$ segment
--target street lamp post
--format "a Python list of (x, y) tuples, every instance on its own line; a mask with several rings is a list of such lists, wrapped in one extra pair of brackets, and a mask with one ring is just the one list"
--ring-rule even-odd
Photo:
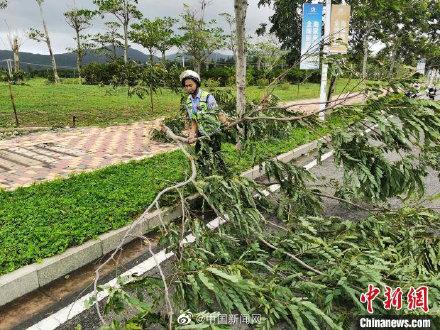
[(326, 62), (326, 57), (329, 52), (329, 45), (328, 47), (330, 36), (330, 29), (331, 19), (330, 21), (331, 13), (331, 0), (326, 0), (325, 9), (325, 15), (324, 36), (323, 40), (324, 42), (322, 64), (321, 76), (320, 95), (320, 106), (319, 111), (320, 109), (319, 116), (320, 120), (325, 120), (325, 115), (324, 111), (326, 107), (326, 101), (327, 92), (326, 94), (327, 85), (328, 65)]

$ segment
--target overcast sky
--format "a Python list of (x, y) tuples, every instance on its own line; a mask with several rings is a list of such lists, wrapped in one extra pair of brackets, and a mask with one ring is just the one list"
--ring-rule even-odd
[[(26, 31), (31, 27), (41, 27), (41, 21), (39, 15), (38, 8), (35, 0), (9, 0), (9, 5), (7, 9), (0, 12), (1, 23), (0, 24), (0, 49), (10, 49), (7, 40), (8, 25), (11, 31), (17, 31), (24, 41), (20, 51), (47, 54), (48, 53), (47, 47), (43, 44), (29, 40), (26, 36)], [(53, 47), (55, 53), (61, 53), (66, 52), (66, 48), (74, 45), (73, 38), (74, 36), (73, 29), (66, 24), (63, 13), (68, 10), (73, 8), (75, 1), (78, 8), (95, 8), (91, 0), (45, 0), (44, 5), (44, 14), (46, 19)], [(184, 2), (194, 8), (200, 7), (200, 0), (139, 0), (138, 7), (146, 18), (150, 18), (169, 16), (178, 18), (183, 9)], [(273, 12), (271, 8), (265, 7), (258, 8), (257, 4), (259, 0), (250, 0), (249, 4), (247, 20), (247, 28), (248, 34), (253, 35), (259, 24), (264, 22), (268, 23), (268, 19)], [(206, 8), (206, 19), (216, 18), (219, 26), (223, 27), (228, 32), (227, 26), (222, 17), (217, 16), (225, 11), (233, 14), (234, 10), (233, 4), (234, 0), (211, 0), (211, 4)], [(108, 16), (103, 20), (99, 17), (94, 20), (94, 25), (85, 31), (88, 33), (96, 33), (102, 31), (104, 20), (112, 20), (112, 16)], [(137, 49), (142, 50), (142, 47), (131, 45)]]

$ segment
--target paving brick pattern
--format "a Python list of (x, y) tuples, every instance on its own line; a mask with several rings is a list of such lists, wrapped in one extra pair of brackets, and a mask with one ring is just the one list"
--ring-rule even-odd
[[(305, 114), (309, 114), (313, 112), (318, 111), (320, 99), (316, 98), (317, 99), (310, 99), (299, 101), (295, 101), (281, 102), (280, 105), (283, 106), (292, 106), (291, 110)], [(350, 105), (358, 103), (365, 101), (365, 95), (358, 93), (344, 93), (346, 94), (337, 95), (333, 96), (329, 104), (330, 107), (338, 107), (346, 105)]]
[(112, 126), (106, 128), (90, 127), (86, 128), (70, 129), (58, 132), (35, 133), (6, 140), (0, 140), (0, 187), (10, 191), (21, 186), (27, 186), (40, 181), (51, 180), (58, 177), (65, 177), (73, 173), (93, 170), (113, 164), (135, 159), (141, 159), (162, 152), (173, 150), (175, 146), (150, 140), (149, 135), (152, 129), (158, 125), (158, 121), (151, 122), (140, 122), (129, 125)]

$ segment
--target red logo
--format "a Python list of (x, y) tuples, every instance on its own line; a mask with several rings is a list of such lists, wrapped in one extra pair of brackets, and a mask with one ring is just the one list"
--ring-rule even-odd
[[(410, 287), (410, 289), (406, 296), (407, 298), (407, 310), (414, 310), (420, 307), (425, 313), (429, 311), (428, 291), (428, 287), (424, 286), (421, 286), (416, 289), (414, 287)], [(390, 310), (392, 308), (399, 310), (402, 308), (403, 292), (400, 286), (393, 290), (391, 287), (385, 286), (385, 290), (384, 295), (385, 299), (383, 305), (386, 310)], [(373, 314), (373, 301), (377, 298), (381, 291), (380, 289), (369, 283), (368, 287), (367, 292), (361, 294), (360, 299), (361, 303), (367, 303), (367, 310), (369, 314)]]
[(424, 286), (420, 286), (419, 288), (415, 289), (412, 287), (410, 287), (410, 290), (407, 295), (408, 308), (409, 310), (413, 310), (417, 308), (421, 308), (425, 313), (429, 311), (428, 302), (428, 287)]
[(373, 313), (373, 308), (372, 303), (377, 296), (379, 295), (380, 291), (381, 290), (377, 288), (370, 284), (368, 286), (368, 290), (366, 293), (362, 293), (360, 299), (361, 302), (363, 303), (367, 303), (367, 310), (369, 314)]
[(393, 291), (391, 287), (385, 286), (385, 296), (384, 307), (386, 310), (390, 310), (392, 306), (396, 308), (396, 310), (400, 310), (402, 307), (402, 299), (403, 293), (400, 287), (398, 287)]

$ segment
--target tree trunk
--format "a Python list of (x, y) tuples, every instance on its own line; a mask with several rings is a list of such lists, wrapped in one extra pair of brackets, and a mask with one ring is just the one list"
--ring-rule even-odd
[(166, 58), (165, 51), (162, 51), (162, 60), (164, 64), (166, 62)]
[(58, 75), (56, 62), (54, 54), (52, 48), (50, 40), (46, 23), (43, 14), (42, 6), (39, 2), (38, 5), (40, 10), (40, 14), (42, 21), (46, 39), (46, 44), (47, 44), (52, 63), (54, 78), (55, 83), (59, 83), (60, 79)]
[(113, 60), (116, 60), (117, 59), (116, 44), (114, 41), (112, 44), (113, 58)]
[(127, 22), (123, 24), (124, 36), (124, 63), (127, 63), (128, 61), (128, 22)]
[(388, 79), (391, 79), (394, 71), (394, 68), (397, 56), (397, 47), (393, 47), (390, 58), (390, 65), (388, 73)]
[(154, 59), (153, 54), (151, 49), (150, 52), (149, 57), (150, 61), (150, 65), (153, 65), (154, 63)]
[(20, 70), (19, 51), (19, 42), (17, 37), (14, 37), (13, 40), (13, 52), (14, 68), (14, 72), (16, 73)]
[(150, 84), (149, 88), (150, 100), (150, 107), (152, 112), (154, 111), (154, 107), (153, 92), (153, 88), (151, 84)]
[(16, 109), (15, 101), (13, 93), (10, 79), (9, 78), (8, 82), (10, 97), (13, 110), (15, 121), (15, 123), (18, 128), (19, 125), (19, 121)]
[(368, 34), (367, 33), (364, 37), (363, 44), (363, 52), (364, 50), (362, 69), (362, 78), (365, 79), (367, 78), (367, 64), (369, 52), (368, 38)]
[(259, 56), (257, 59), (257, 70), (261, 70), (261, 59)]
[(201, 61), (197, 60), (199, 61), (196, 61), (195, 66), (195, 70), (197, 73), (201, 74), (201, 65), (202, 65)]
[(77, 44), (77, 67), (80, 84), (81, 84), (81, 77), (82, 53), (80, 38), (80, 35), (78, 30), (76, 30)]
[(246, 0), (234, 0), (235, 15), (236, 21), (236, 53), (237, 57), (236, 62), (236, 85), (237, 89), (236, 112), (238, 117), (240, 118), (244, 115), (246, 106), (246, 94), (245, 96), (246, 88), (246, 51), (245, 47), (246, 25), (245, 27), (246, 19), (246, 13), (248, 4)]

